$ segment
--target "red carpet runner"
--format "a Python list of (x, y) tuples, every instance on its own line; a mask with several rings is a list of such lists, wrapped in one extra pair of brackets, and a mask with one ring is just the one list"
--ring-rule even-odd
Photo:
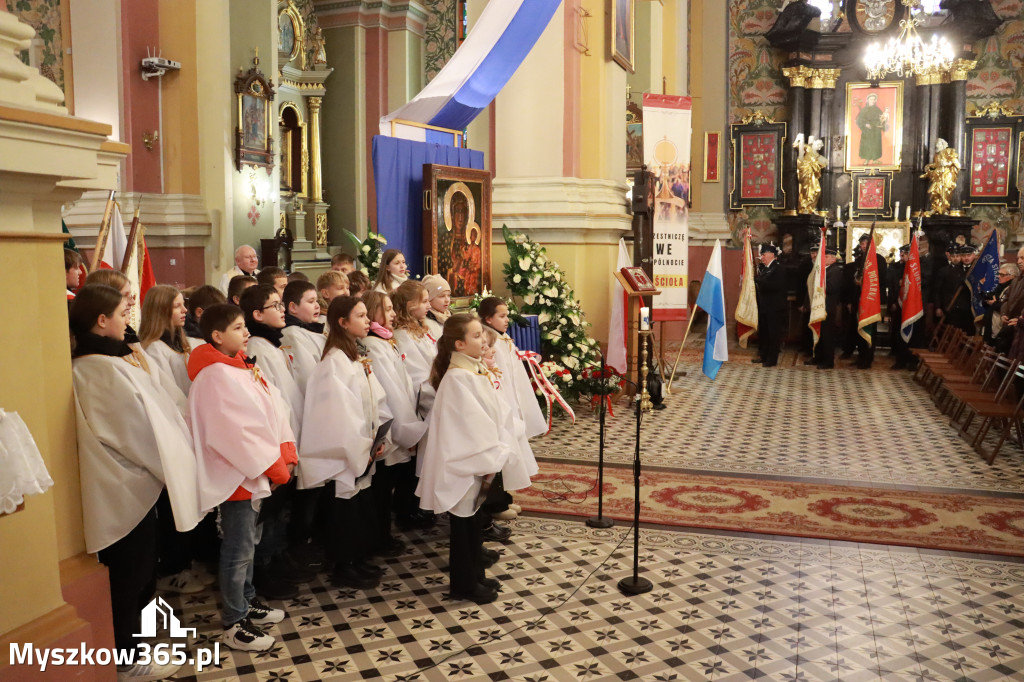
[[(654, 524), (897, 545), (970, 552), (1024, 556), (1024, 501), (1006, 498), (883, 489), (648, 471), (641, 474), (641, 521)], [(545, 461), (531, 488), (513, 493), (517, 503), (529, 511), (589, 517), (597, 514), (596, 466)], [(632, 468), (605, 467), (604, 516), (623, 521), (633, 520)]]

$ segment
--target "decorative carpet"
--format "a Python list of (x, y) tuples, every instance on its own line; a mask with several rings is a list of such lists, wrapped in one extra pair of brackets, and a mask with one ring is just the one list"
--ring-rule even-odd
[[(715, 529), (992, 554), (1024, 556), (1024, 502), (1019, 499), (920, 491), (838, 486), (828, 484), (696, 475), (670, 471), (644, 471), (641, 476), (641, 522), (682, 527)], [(528, 511), (589, 517), (597, 515), (597, 471), (595, 466), (545, 461), (531, 488), (515, 492), (515, 501)], [(632, 521), (634, 491), (632, 467), (605, 466), (603, 515), (621, 521)]]

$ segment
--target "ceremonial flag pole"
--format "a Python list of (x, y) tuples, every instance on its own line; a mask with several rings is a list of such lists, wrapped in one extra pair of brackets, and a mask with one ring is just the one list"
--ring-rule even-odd
[(122, 274), (127, 274), (128, 268), (130, 264), (133, 251), (137, 241), (138, 232), (140, 224), (140, 217), (141, 201), (135, 210), (127, 238), (127, 243), (122, 261), (120, 265), (120, 270)]
[(910, 254), (904, 270), (904, 274), (900, 290), (900, 302), (902, 314), (900, 333), (905, 343), (909, 343), (912, 335), (915, 323), (923, 317), (924, 311), (922, 289), (922, 279), (917, 231), (912, 234)]
[(734, 315), (736, 322), (738, 341), (741, 348), (747, 348), (749, 338), (758, 330), (758, 316), (754, 278), (754, 260), (751, 245), (751, 236), (749, 228), (745, 231), (744, 240), (744, 251), (741, 275), (741, 289)]
[(872, 346), (874, 330), (872, 326), (881, 320), (880, 283), (874, 236), (875, 223), (873, 221), (869, 235), (869, 244), (865, 257), (862, 273), (861, 293), (858, 308), (857, 333)]
[(976, 322), (980, 321), (984, 315), (983, 295), (993, 292), (998, 284), (999, 258), (999, 243), (997, 231), (993, 228), (985, 242), (978, 257), (972, 264), (971, 268), (964, 280), (970, 285), (972, 295), (972, 308)]
[(811, 308), (808, 325), (812, 332), (813, 341), (812, 348), (816, 347), (820, 337), (822, 322), (828, 317), (825, 302), (826, 273), (823, 263), (825, 255), (827, 230), (827, 226), (822, 226), (821, 231), (821, 238), (818, 250), (818, 254), (814, 268), (813, 275), (814, 286), (810, 304)]
[(114, 208), (114, 197), (115, 191), (111, 189), (105, 208), (104, 213), (92, 257), (92, 261), (89, 268), (90, 272), (95, 271), (102, 259), (109, 236), (110, 224)]

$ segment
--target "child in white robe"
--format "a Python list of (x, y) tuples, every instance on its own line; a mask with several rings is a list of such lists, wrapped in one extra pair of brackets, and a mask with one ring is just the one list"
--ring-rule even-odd
[(362, 342), (374, 364), (374, 373), (385, 390), (385, 398), (394, 420), (390, 431), (394, 447), (389, 449), (382, 463), (375, 471), (372, 488), (377, 509), (378, 532), (375, 537), (375, 552), (381, 556), (397, 556), (404, 551), (404, 544), (392, 535), (392, 511), (401, 527), (416, 527), (423, 523), (419, 515), (419, 500), (415, 497), (416, 480), (414, 456), (416, 448), (426, 431), (426, 422), (417, 415), (416, 391), (406, 369), (406, 362), (393, 337), (394, 308), (389, 297), (379, 292), (367, 292), (362, 297), (371, 321), (370, 332)]
[(406, 260), (404, 255), (399, 249), (388, 249), (382, 253), (380, 268), (371, 290), (391, 295), (403, 283), (408, 280), (408, 274)]
[(331, 580), (334, 586), (368, 589), (378, 585), (384, 570), (370, 562), (372, 554), (372, 532), (376, 512), (370, 488), (378, 459), (383, 457), (390, 442), (374, 445), (378, 428), (392, 417), (371, 360), (360, 355), (359, 342), (367, 336), (370, 326), (365, 304), (355, 297), (338, 297), (332, 301), (328, 311), (329, 334), (323, 359), (313, 371), (306, 388), (306, 415), (300, 440), (299, 486), (306, 488), (326, 485), (331, 495), (330, 532), (334, 544), (327, 549), (334, 555), (335, 567)]
[(513, 507), (513, 497), (504, 491), (529, 487), (529, 478), (537, 473), (538, 466), (528, 443), (528, 439), (547, 432), (546, 424), (530, 380), (514, 342), (507, 333), (509, 322), (509, 312), (507, 304), (499, 297), (488, 297), (481, 301), (478, 312), (485, 327), (492, 329), (497, 335), (495, 363), (502, 373), (503, 381), (502, 397), (511, 408), (513, 418), (522, 424), (521, 429), (525, 436), (516, 439), (520, 456), (514, 469), (509, 472), (513, 475), (512, 488), (506, 485), (504, 471), (491, 492), (485, 507), (489, 513), (503, 519), (518, 514), (518, 505)]
[(414, 387), (418, 394), (418, 412), (425, 420), (429, 414), (433, 402), (435, 390), (430, 383), (431, 368), (437, 352), (436, 339), (429, 334), (425, 325), (425, 321), (429, 304), (427, 291), (423, 284), (414, 280), (407, 280), (391, 296), (395, 313), (394, 337), (399, 349), (406, 357), (406, 367)]
[[(246, 326), (251, 336), (247, 346), (247, 354), (263, 373), (265, 379), (279, 390), (287, 405), (289, 421), (293, 434), (300, 435), (304, 401), (302, 389), (295, 377), (293, 348), (284, 342), (285, 308), (277, 289), (262, 284), (245, 290), (241, 298), (241, 308), (245, 316)], [(262, 536), (257, 546), (256, 555), (255, 584), (260, 594), (271, 599), (291, 599), (298, 595), (297, 583), (315, 579), (315, 571), (309, 567), (296, 565), (286, 553), (288, 546), (288, 521), (295, 484), (278, 487), (271, 499), (264, 503)], [(280, 268), (266, 268), (261, 273), (265, 273), (269, 281), (276, 281), (281, 285)]]
[[(183, 294), (174, 287), (166, 285), (155, 285), (148, 290), (143, 303), (139, 338), (150, 364), (171, 377), (184, 396), (188, 395), (191, 385), (187, 367), (191, 344), (185, 333), (187, 313)], [(196, 546), (199, 541), (198, 530), (183, 534), (175, 530), (169, 501), (165, 492), (159, 499), (157, 509), (159, 532), (159, 551), (157, 588), (161, 590), (189, 594), (198, 592), (214, 581), (213, 576), (205, 571), (194, 571), (192, 567), (196, 554)]]
[[(156, 576), (157, 546), (156, 503), (166, 485), (176, 527), (182, 532), (195, 528), (201, 517), (196, 484), (196, 463), (187, 426), (178, 409), (148, 371), (146, 355), (133, 350), (124, 342), (129, 301), (115, 288), (94, 284), (83, 287), (71, 304), (68, 317), (75, 340), (72, 365), (86, 550), (96, 554), (108, 568), (115, 643), (120, 650), (136, 649), (135, 633), (140, 631), (140, 607), (151, 598), (147, 590)], [(121, 679), (157, 679), (173, 675), (180, 665), (138, 665), (119, 669)]]
[[(485, 346), (482, 357), (484, 363), (492, 373), (502, 403), (510, 416), (509, 422), (513, 429), (507, 436), (509, 443), (517, 446), (517, 457), (511, 457), (502, 469), (501, 476), (501, 488), (512, 491), (528, 488), (531, 484), (531, 478), (538, 470), (535, 458), (526, 436), (525, 422), (520, 418), (516, 400), (503, 373), (497, 364), (497, 349), (500, 339), (496, 331), (484, 326)], [(512, 513), (501, 518), (514, 518), (522, 511), (518, 504), (508, 503), (508, 511)], [(497, 486), (491, 486), (493, 491)]]
[(451, 288), (449, 284), (442, 276), (432, 274), (423, 278), (422, 282), (427, 291), (430, 306), (426, 314), (425, 323), (430, 334), (435, 339), (439, 339), (442, 333), (444, 323), (451, 314), (450, 308), (451, 302)]
[(303, 394), (309, 377), (323, 355), (326, 339), (324, 332), (325, 323), (320, 318), (320, 306), (315, 286), (311, 282), (296, 281), (288, 284), (285, 289), (283, 300), (286, 307), (282, 346), (289, 348), (292, 358), (292, 373)]
[(237, 650), (262, 651), (273, 648), (275, 640), (260, 627), (281, 622), (286, 614), (258, 600), (253, 582), (255, 548), (262, 530), (259, 508), (275, 487), (288, 483), (297, 460), (295, 438), (288, 421), (287, 409), (278, 390), (264, 379), (260, 371), (245, 360), (245, 352), (249, 336), (241, 310), (230, 304), (219, 304), (206, 310), (200, 322), (205, 341), (190, 356), (188, 370), (193, 382), (189, 402), (193, 440), (198, 460), (199, 503), (203, 511), (218, 507), (222, 537), (218, 580), (222, 599), (222, 642)]
[(417, 491), (423, 507), (438, 513), (448, 512), (451, 524), (450, 563), (451, 597), (468, 600), (481, 604), (497, 599), (498, 582), (486, 577), (479, 511), (486, 484), (514, 453), (504, 436), (510, 429), (507, 412), (501, 405), (487, 368), (480, 360), (483, 344), (482, 326), (474, 316), (456, 313), (446, 322), (432, 370), (431, 382), (437, 389), (436, 399), (430, 416), (426, 438), (419, 455), (422, 459), (420, 481)]
[(209, 285), (204, 285), (197, 288), (186, 297), (187, 314), (185, 326), (185, 330), (190, 346), (193, 348), (205, 342), (202, 338), (199, 322), (204, 311), (213, 305), (227, 302), (225, 294), (215, 286)]

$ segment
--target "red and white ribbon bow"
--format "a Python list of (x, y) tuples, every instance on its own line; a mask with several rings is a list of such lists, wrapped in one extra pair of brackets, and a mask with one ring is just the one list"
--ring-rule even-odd
[(539, 388), (547, 407), (548, 434), (551, 430), (553, 415), (553, 404), (560, 406), (570, 417), (575, 425), (575, 413), (560, 394), (556, 387), (551, 384), (541, 369), (540, 364), (541, 355), (532, 351), (524, 351), (516, 349), (516, 354), (519, 359), (525, 362), (534, 385)]

